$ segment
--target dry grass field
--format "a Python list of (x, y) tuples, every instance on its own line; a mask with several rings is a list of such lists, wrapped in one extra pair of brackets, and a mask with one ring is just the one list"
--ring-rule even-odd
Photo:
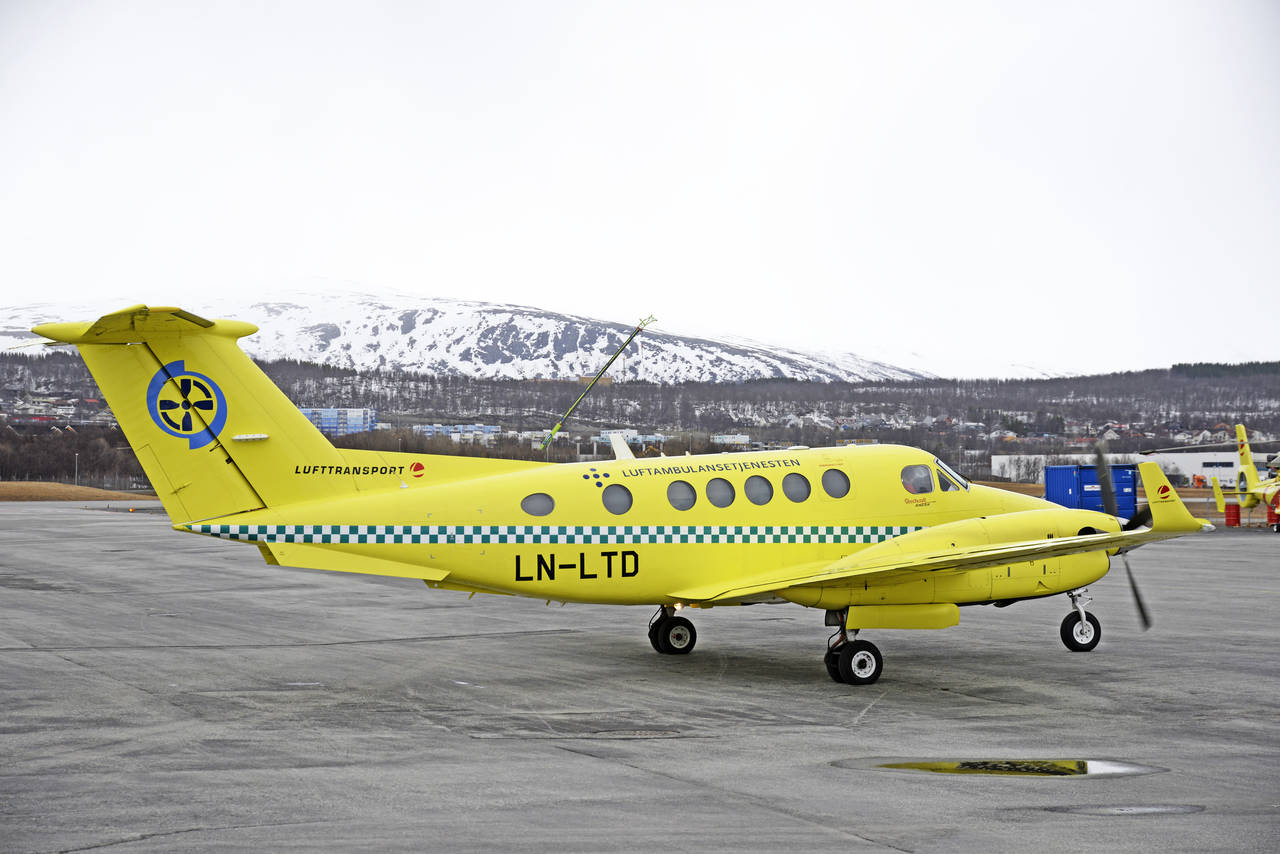
[(120, 500), (152, 502), (156, 500), (155, 495), (104, 490), (90, 487), (50, 482), (10, 482), (0, 481), (0, 501), (59, 501)]

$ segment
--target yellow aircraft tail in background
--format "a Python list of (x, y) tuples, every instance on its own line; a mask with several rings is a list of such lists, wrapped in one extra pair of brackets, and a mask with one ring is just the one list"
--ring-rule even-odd
[[(1280, 477), (1262, 478), (1254, 461), (1245, 426), (1237, 423), (1235, 448), (1239, 458), (1239, 469), (1234, 489), (1224, 490), (1216, 477), (1212, 478), (1212, 488), (1218, 512), (1224, 512), (1228, 495), (1244, 510), (1251, 510), (1261, 504), (1273, 510), (1280, 510)], [(1275, 532), (1280, 533), (1280, 523), (1271, 523)]]
[(1221, 485), (1217, 477), (1214, 475), (1211, 479), (1211, 484), (1217, 512), (1221, 514), (1225, 512), (1225, 507), (1226, 503), (1224, 494), (1222, 490)]
[(1240, 476), (1243, 480), (1243, 484), (1238, 483), (1236, 488), (1242, 491), (1256, 491), (1261, 483), (1256, 466), (1253, 461), (1252, 453), (1248, 442), (1246, 428), (1241, 424), (1236, 424), (1237, 449), (1241, 468)]
[(180, 309), (138, 305), (107, 315), (94, 322), (44, 324), (34, 329), (37, 334), (78, 347), (172, 521), (181, 524), (286, 504), (351, 497), (361, 493), (518, 470), (543, 464), (526, 462), (336, 449), (240, 348), (237, 340), (258, 330), (252, 323), (229, 320), (208, 320)]

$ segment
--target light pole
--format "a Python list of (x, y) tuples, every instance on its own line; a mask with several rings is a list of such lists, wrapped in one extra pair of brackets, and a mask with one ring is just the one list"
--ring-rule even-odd
[(75, 466), (75, 485), (78, 486), (78, 452), (74, 452)]

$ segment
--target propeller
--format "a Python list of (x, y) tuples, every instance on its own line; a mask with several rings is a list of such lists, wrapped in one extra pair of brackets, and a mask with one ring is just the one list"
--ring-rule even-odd
[[(1105, 442), (1100, 442), (1095, 445), (1096, 468), (1105, 512), (1118, 518), (1118, 507), (1109, 465), (1105, 457), (1106, 447)], [(1125, 552), (1121, 550), (1120, 555), (1124, 564), (1130, 588), (1143, 630), (1148, 630), (1154, 623), (1141, 595)], [(1151, 525), (1152, 515), (1149, 506), (1144, 506), (1130, 519), (1123, 524), (1122, 530), (1130, 530)]]
[(1126, 553), (1120, 552), (1125, 567), (1134, 602), (1139, 616), (1143, 631), (1150, 629), (1154, 622), (1138, 589), (1135, 578), (1128, 561)]
[(1101, 490), (1104, 511), (1109, 515), (1118, 517), (1118, 505), (1115, 497), (1114, 488), (1109, 465), (1105, 456), (1107, 445), (1103, 440), (1095, 444), (1095, 459), (1097, 476)]

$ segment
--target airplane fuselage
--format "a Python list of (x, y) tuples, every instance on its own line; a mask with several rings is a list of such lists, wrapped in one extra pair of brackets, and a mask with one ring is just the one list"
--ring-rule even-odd
[[(1041, 499), (969, 483), (943, 470), (932, 455), (914, 448), (886, 445), (617, 460), (544, 466), (476, 479), (378, 491), (356, 497), (254, 511), (190, 530), (269, 545), (280, 563), (308, 564), (297, 551), (320, 548), (377, 562), (376, 572), (421, 577), (434, 586), (570, 601), (618, 604), (674, 604), (686, 601), (681, 592), (723, 581), (726, 587), (778, 567), (824, 564), (898, 540), (919, 549), (938, 539), (937, 545), (1073, 535), (1085, 528), (1115, 530), (1113, 517), (1059, 507)], [(816, 607), (842, 608), (850, 605), (1001, 601), (1047, 595), (1084, 586), (1106, 573), (1109, 562), (1105, 552), (1092, 552), (1004, 566), (926, 574), (908, 573), (865, 582), (795, 588), (783, 594), (787, 600)], [(296, 466), (295, 477), (343, 476)], [(382, 561), (423, 569), (388, 572)], [(780, 601), (775, 597), (744, 597), (732, 601)], [(378, 525), (357, 524), (360, 519), (379, 519)]]

